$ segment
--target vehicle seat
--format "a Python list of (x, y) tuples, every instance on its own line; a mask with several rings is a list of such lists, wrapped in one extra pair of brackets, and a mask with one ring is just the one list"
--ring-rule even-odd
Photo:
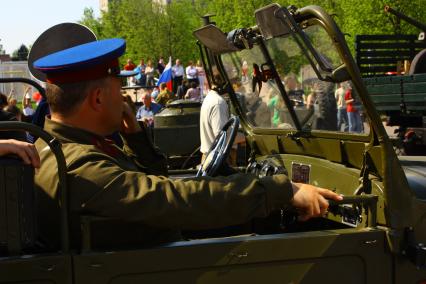
[(408, 181), (410, 188), (414, 193), (418, 199), (426, 200), (426, 173), (424, 169), (426, 168), (426, 157), (422, 156), (398, 156), (399, 159), (404, 171)]
[(26, 165), (17, 157), (10, 156), (0, 158), (0, 256), (7, 256), (24, 254), (30, 251), (35, 246), (36, 240), (36, 216), (35, 203), (34, 180), (34, 167)]

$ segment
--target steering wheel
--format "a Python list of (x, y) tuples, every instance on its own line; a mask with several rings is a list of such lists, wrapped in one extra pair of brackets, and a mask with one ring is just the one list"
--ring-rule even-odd
[(238, 129), (239, 125), (239, 121), (238, 117), (231, 117), (226, 123), (221, 130), (214, 140), (212, 145), (207, 153), (204, 161), (201, 165), (197, 173), (196, 177), (203, 176), (215, 176), (221, 166), (229, 155), (231, 148), (236, 136)]

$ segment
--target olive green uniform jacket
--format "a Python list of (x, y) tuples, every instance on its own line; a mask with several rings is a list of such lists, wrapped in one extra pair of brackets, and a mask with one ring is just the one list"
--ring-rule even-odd
[[(153, 145), (144, 131), (129, 135), (123, 134), (124, 146), (122, 150), (104, 138), (89, 132), (46, 119), (45, 130), (61, 142), (67, 165), (68, 173), (67, 180), (69, 196), (72, 247), (80, 248), (80, 220), (82, 215), (108, 217), (92, 227), (92, 239), (96, 241), (98, 247), (114, 247), (150, 245), (179, 239), (179, 230), (185, 229), (192, 230), (217, 228), (248, 222), (251, 218), (267, 216), (272, 210), (281, 208), (289, 203), (293, 194), (291, 184), (285, 175), (277, 175), (260, 179), (250, 174), (237, 174), (226, 177), (197, 177), (185, 179), (171, 179), (167, 177), (166, 159)], [(36, 144), (41, 160), (41, 167), (35, 177), (38, 195), (38, 210), (40, 234), (46, 244), (58, 248), (60, 237), (59, 200), (58, 177), (55, 157), (45, 143), (39, 139)]]
[(156, 102), (161, 105), (164, 106), (169, 102), (173, 100), (174, 98), (171, 92), (167, 89), (166, 89), (162, 91), (157, 95)]

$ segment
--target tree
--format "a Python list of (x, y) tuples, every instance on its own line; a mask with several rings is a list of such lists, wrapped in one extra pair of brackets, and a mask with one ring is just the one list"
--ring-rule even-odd
[(420, 16), (418, 12), (423, 9), (422, 1), (420, 0), (411, 1), (399, 0), (378, 0), (370, 1), (346, 0), (344, 1), (339, 1), (334, 12), (337, 14), (337, 22), (344, 33), (350, 35), (351, 37), (347, 38), (348, 44), (353, 51), (354, 47), (355, 36), (362, 34), (416, 34), (420, 31), (411, 25), (400, 20), (393, 15), (387, 14), (384, 11), (385, 3), (405, 14), (410, 15), (421, 21), (426, 19), (423, 14)]
[(176, 1), (166, 6), (166, 16), (168, 32), (167, 36), (170, 43), (170, 47), (169, 54), (175, 58), (180, 58), (184, 62), (198, 58), (199, 58), (199, 53), (196, 44), (196, 40), (192, 34), (192, 32), (198, 28), (201, 20), (197, 15), (195, 8), (191, 0), (185, 0), (181, 1)]
[(12, 54), (12, 61), (25, 61), (28, 59), (29, 49), (23, 44), (18, 48), (20, 49), (15, 50)]
[(87, 27), (91, 30), (92, 30), (98, 39), (102, 36), (102, 24), (100, 20), (95, 18), (93, 9), (91, 8), (85, 8), (84, 11), (82, 19), (77, 22)]
[(159, 56), (181, 58), (184, 62), (188, 60), (195, 60), (198, 56), (197, 48), (195, 44), (195, 40), (191, 32), (200, 25), (198, 18), (194, 12), (193, 1), (189, 0), (174, 1), (170, 4), (164, 6), (150, 0), (123, 0), (110, 2), (109, 10), (101, 16), (102, 28), (101, 37), (120, 37), (126, 39), (127, 43), (126, 56), (135, 60), (143, 58), (156, 60)]
[[(4, 51), (3, 46), (0, 42), (0, 55), (5, 54), (5, 49)], [(1, 43), (1, 38), (0, 41)]]
[[(99, 38), (121, 37), (127, 40), (127, 47), (126, 56), (135, 60), (150, 58), (154, 59), (161, 55), (166, 58), (170, 55), (174, 58), (180, 58), (184, 62), (197, 59), (199, 55), (192, 32), (202, 25), (200, 17), (208, 13), (217, 14), (211, 19), (224, 31), (228, 31), (242, 27), (249, 27), (255, 25), (254, 10), (271, 3), (267, 0), (188, 0), (172, 1), (167, 5), (161, 5), (157, 1), (147, 0), (122, 0), (120, 1), (110, 1), (108, 12), (102, 14), (100, 19), (94, 18), (92, 9), (85, 9), (81, 23), (92, 29)], [(386, 14), (383, 9), (385, 4), (389, 4), (393, 8), (421, 22), (426, 22), (426, 14), (422, 13), (424, 0), (414, 0), (410, 1), (402, 0), (316, 0), (314, 4), (324, 8), (329, 14), (333, 14), (343, 33), (347, 34), (348, 45), (353, 49), (355, 34), (392, 34), (396, 33), (411, 34), (417, 34), (419, 30), (392, 15)], [(312, 0), (276, 0), (284, 7), (294, 5), (299, 8), (312, 4)]]

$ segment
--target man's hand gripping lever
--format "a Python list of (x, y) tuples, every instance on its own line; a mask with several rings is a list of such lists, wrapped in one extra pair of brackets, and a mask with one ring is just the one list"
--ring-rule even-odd
[(329, 206), (329, 200), (335, 201), (339, 201), (343, 200), (343, 197), (327, 189), (321, 188), (307, 184), (297, 183), (292, 183), (293, 193), (293, 198), (291, 202), (292, 208), (285, 210), (281, 210), (281, 226), (283, 229), (290, 225), (298, 220), (301, 221), (306, 221), (314, 217), (321, 217), (327, 214)]

